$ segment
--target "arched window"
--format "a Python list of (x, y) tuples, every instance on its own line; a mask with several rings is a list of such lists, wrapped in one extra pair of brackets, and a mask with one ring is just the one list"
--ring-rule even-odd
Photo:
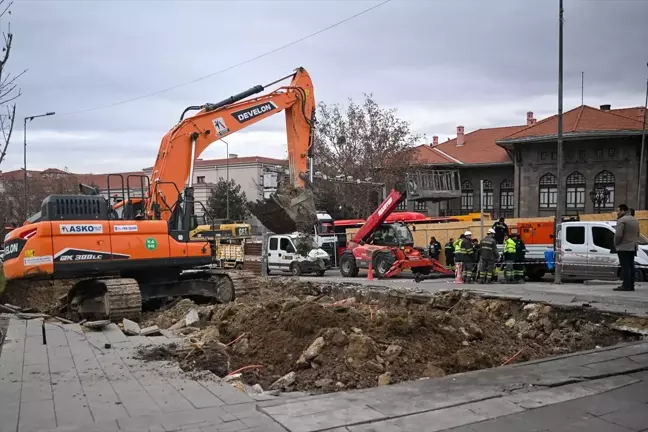
[(547, 173), (540, 178), (539, 183), (539, 209), (555, 209), (557, 206), (557, 181), (556, 176), (550, 173)]
[(461, 189), (461, 212), (469, 212), (473, 211), (473, 203), (474, 191), (472, 183), (467, 180), (462, 182)]
[(493, 210), (493, 198), (494, 190), (493, 183), (489, 180), (484, 180), (483, 185), (484, 195), (482, 203), (484, 210)]
[(586, 181), (584, 175), (577, 171), (569, 175), (566, 180), (566, 206), (567, 210), (584, 210), (585, 206), (586, 192)]
[(615, 177), (610, 171), (605, 170), (598, 173), (595, 177), (594, 186), (595, 190), (603, 189), (608, 191), (607, 199), (602, 203), (601, 207), (607, 209), (615, 207)]
[(512, 181), (508, 179), (506, 179), (501, 182), (500, 187), (500, 206), (502, 210), (514, 210), (514, 185)]

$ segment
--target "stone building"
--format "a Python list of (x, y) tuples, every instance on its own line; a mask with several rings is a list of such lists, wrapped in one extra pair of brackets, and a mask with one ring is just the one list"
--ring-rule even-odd
[[(463, 126), (457, 126), (457, 137), (440, 144), (435, 136), (432, 144), (415, 148), (417, 166), (436, 168), (454, 168), (460, 171), (462, 186), (462, 198), (439, 203), (407, 203), (405, 208), (435, 216), (446, 216), (480, 211), (480, 182), (484, 182), (484, 211), (495, 217), (524, 217), (547, 216), (555, 213), (557, 202), (557, 115), (538, 121), (530, 111), (524, 125), (481, 129), (465, 134)], [(637, 187), (639, 176), (639, 158), (644, 107), (613, 109), (607, 104), (597, 109), (584, 105), (563, 113), (564, 146), (564, 164), (562, 181), (565, 186), (565, 208), (567, 214), (576, 214), (609, 211), (623, 202), (638, 209), (646, 206), (646, 165), (641, 179), (642, 185), (641, 200), (637, 203)], [(592, 195), (599, 200), (594, 204)]]

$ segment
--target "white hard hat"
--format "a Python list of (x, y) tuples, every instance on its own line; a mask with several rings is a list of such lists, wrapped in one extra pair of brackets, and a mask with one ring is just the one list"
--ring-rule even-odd
[(469, 231), (466, 231), (464, 234), (464, 236), (470, 236), (473, 234)]
[(491, 228), (488, 230), (488, 234), (495, 234), (495, 230)]

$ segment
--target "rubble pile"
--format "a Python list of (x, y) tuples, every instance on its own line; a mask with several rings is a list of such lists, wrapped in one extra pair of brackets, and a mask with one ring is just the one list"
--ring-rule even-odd
[(292, 391), (327, 392), (368, 387), (492, 367), (636, 340), (640, 336), (610, 328), (618, 318), (588, 309), (570, 310), (557, 309), (547, 305), (485, 299), (457, 291), (437, 295), (422, 302), (396, 302), (386, 296), (373, 298), (367, 295), (340, 297), (338, 289), (331, 289), (332, 282), (302, 282), (289, 278), (269, 278), (249, 277), (240, 283), (254, 284), (255, 288), (228, 305), (196, 305), (190, 300), (182, 300), (166, 310), (145, 314), (141, 327), (157, 326), (185, 336), (186, 345), (142, 351), (141, 356), (146, 359), (174, 359), (187, 371), (208, 370), (250, 391)]

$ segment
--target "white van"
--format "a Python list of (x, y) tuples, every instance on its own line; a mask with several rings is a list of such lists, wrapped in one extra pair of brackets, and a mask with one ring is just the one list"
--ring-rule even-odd
[(315, 273), (318, 275), (324, 275), (325, 271), (331, 267), (331, 260), (329, 254), (321, 248), (312, 248), (306, 257), (297, 253), (297, 249), (295, 244), (298, 238), (296, 234), (290, 235), (273, 235), (268, 238), (267, 251), (267, 269), (269, 275), (272, 272), (289, 272), (296, 276), (306, 273)]
[[(582, 280), (590, 279), (617, 280), (620, 276), (620, 267), (618, 257), (614, 250), (614, 240), (616, 221), (575, 221), (558, 224), (556, 240), (556, 254), (561, 253), (562, 274), (567, 277)], [(556, 268), (549, 269), (544, 252), (553, 250), (553, 244), (545, 245), (526, 245), (527, 252), (526, 259), (525, 273), (531, 280), (540, 280), (545, 273), (553, 272)], [(635, 258), (635, 278), (638, 282), (648, 280), (648, 239), (640, 234), (639, 249)]]

